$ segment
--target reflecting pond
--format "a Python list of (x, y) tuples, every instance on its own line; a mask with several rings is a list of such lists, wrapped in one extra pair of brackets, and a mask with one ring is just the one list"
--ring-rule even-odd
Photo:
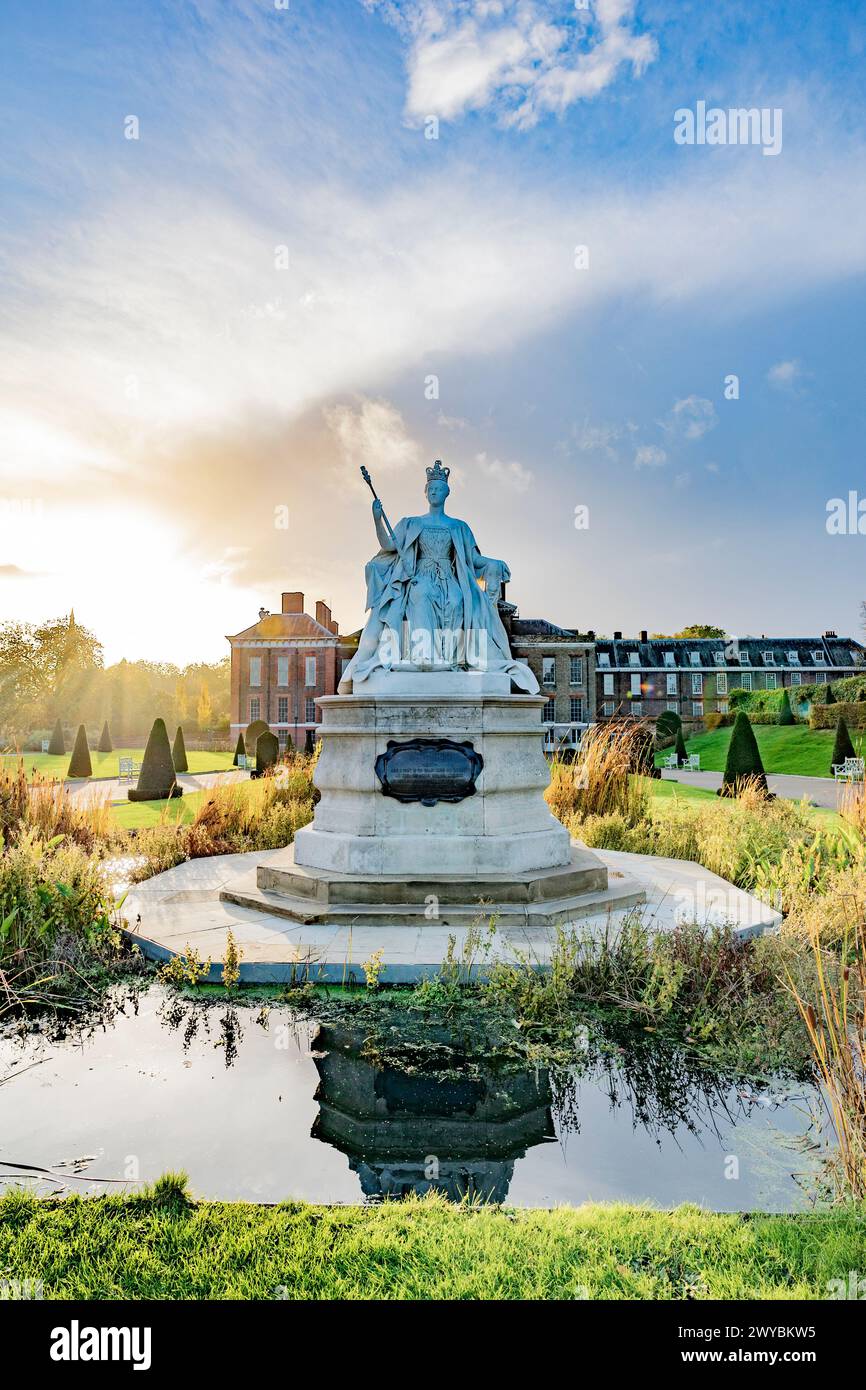
[(666, 1207), (688, 1200), (719, 1210), (792, 1210), (807, 1206), (816, 1095), (807, 1085), (750, 1085), (719, 1077), (653, 1039), (576, 1030), (574, 1065), (557, 1071), (494, 1065), (477, 1046), (470, 1057), (442, 1029), (414, 1048), (380, 1047), (367, 1025), (298, 1017), (286, 1006), (267, 1008), (186, 1005), (154, 985), (110, 1019), (53, 1040), (39, 1033), (0, 1041), (0, 1187), (23, 1182), (37, 1190), (90, 1193), (127, 1189), (169, 1170), (185, 1169), (197, 1197), (275, 1201), (293, 1198), (326, 1203), (355, 1203), (434, 1187), (454, 1199), (467, 1195), (529, 1207), (610, 1200), (649, 1201)]

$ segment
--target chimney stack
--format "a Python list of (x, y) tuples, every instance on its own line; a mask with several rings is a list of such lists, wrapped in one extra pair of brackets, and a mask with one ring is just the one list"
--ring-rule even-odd
[(647, 630), (641, 630), (639, 635), (639, 639), (641, 643), (647, 643), (648, 639), (648, 634)]
[(282, 614), (303, 614), (304, 610), (304, 596), (303, 592), (284, 592), (282, 595)]
[(322, 600), (316, 601), (316, 621), (322, 626), (330, 630), (331, 616), (330, 607)]
[(616, 630), (613, 634), (613, 641), (621, 641), (623, 636), (622, 631)]

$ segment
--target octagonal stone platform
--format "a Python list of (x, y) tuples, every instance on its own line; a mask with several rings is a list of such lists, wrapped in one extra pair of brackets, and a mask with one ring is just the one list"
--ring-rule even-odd
[(388, 927), (415, 926), (434, 920), (442, 925), (468, 925), (481, 918), (514, 919), (552, 927), (610, 909), (634, 906), (644, 901), (644, 891), (639, 883), (625, 876), (609, 884), (607, 868), (595, 854), (573, 840), (567, 863), (550, 869), (500, 874), (373, 875), (365, 876), (313, 869), (296, 863), (294, 845), (279, 851), (258, 866), (254, 887), (248, 875), (221, 888), (220, 899), (240, 906), (309, 924), (341, 926), (348, 924)]

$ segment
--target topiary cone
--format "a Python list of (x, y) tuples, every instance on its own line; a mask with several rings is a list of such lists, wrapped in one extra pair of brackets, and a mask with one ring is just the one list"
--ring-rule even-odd
[(66, 751), (64, 734), (61, 720), (58, 718), (49, 743), (48, 753), (57, 756), (62, 756)]
[(182, 789), (177, 784), (171, 750), (164, 721), (156, 718), (147, 742), (137, 787), (128, 791), (128, 800), (133, 801), (161, 800), (182, 796)]
[(178, 726), (176, 733), (172, 750), (172, 759), (176, 773), (188, 772), (188, 763), (185, 748), (185, 744), (182, 726)]
[(688, 761), (688, 755), (684, 739), (681, 725), (677, 728), (675, 743), (675, 750), (678, 766), (682, 766)]
[(256, 748), (256, 742), (261, 733), (269, 732), (269, 726), (264, 720), (258, 719), (249, 724), (244, 735), (247, 756), (251, 758), (255, 756)]
[(239, 758), (241, 756), (245, 756), (246, 751), (245, 746), (243, 732), (239, 733), (239, 734), (233, 760), (233, 766), (237, 767)]
[(787, 689), (783, 689), (777, 720), (777, 724), (786, 726), (795, 724), (796, 722), (792, 709)]
[(279, 740), (270, 730), (259, 735), (256, 742), (256, 761), (255, 776), (260, 777), (277, 763), (279, 756)]
[(737, 796), (746, 782), (757, 786), (766, 793), (768, 791), (765, 773), (753, 728), (746, 714), (742, 711), (737, 714), (730, 739), (720, 795)]
[(113, 747), (108, 720), (104, 722), (98, 745), (98, 751), (102, 753), (109, 753), (113, 751)]
[(78, 729), (68, 770), (67, 777), (72, 778), (86, 778), (92, 776), (92, 765), (85, 726), (81, 724)]
[(833, 766), (842, 764), (846, 758), (852, 758), (857, 757), (845, 719), (840, 716), (837, 722), (833, 750), (831, 760), (830, 775), (833, 776)]

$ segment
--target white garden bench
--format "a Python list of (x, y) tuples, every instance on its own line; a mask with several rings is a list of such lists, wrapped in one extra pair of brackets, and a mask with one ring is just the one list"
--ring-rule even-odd
[(119, 758), (119, 767), (118, 780), (121, 781), (137, 780), (141, 770), (141, 764), (130, 758)]
[(677, 755), (673, 753), (662, 760), (662, 767), (666, 769), (678, 769), (678, 760)]
[(247, 770), (248, 766), (248, 759), (246, 754), (237, 754), (237, 766), (239, 770)]
[(700, 754), (689, 754), (686, 765), (688, 770), (692, 771), (696, 771), (700, 770)]
[(864, 780), (864, 758), (858, 757), (852, 758), (848, 757), (840, 764), (834, 764), (832, 768), (835, 780), (839, 782), (855, 782)]

